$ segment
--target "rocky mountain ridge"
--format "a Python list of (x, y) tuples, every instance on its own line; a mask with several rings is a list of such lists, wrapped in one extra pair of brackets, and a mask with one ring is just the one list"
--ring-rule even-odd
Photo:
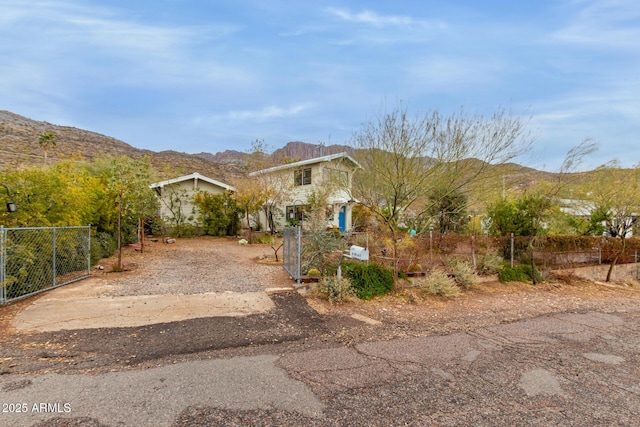
[[(191, 173), (196, 171), (206, 176), (225, 181), (231, 181), (243, 172), (248, 154), (235, 150), (227, 150), (213, 154), (204, 152), (191, 154), (169, 150), (157, 152), (134, 147), (120, 140), (94, 132), (73, 127), (56, 125), (43, 121), (38, 121), (7, 111), (0, 110), (0, 168), (9, 168), (43, 163), (43, 152), (38, 143), (39, 136), (46, 132), (50, 132), (55, 135), (56, 146), (48, 151), (48, 162), (54, 162), (71, 159), (82, 159), (90, 161), (102, 155), (124, 155), (134, 158), (149, 156), (151, 163), (159, 172), (163, 179)], [(331, 145), (327, 146), (294, 141), (274, 151), (273, 155), (296, 160), (301, 160), (344, 151), (353, 153), (353, 148), (341, 145)]]
[[(103, 155), (124, 155), (134, 158), (147, 156), (158, 173), (158, 179), (167, 179), (196, 172), (224, 182), (233, 183), (234, 179), (242, 175), (245, 170), (248, 153), (230, 149), (216, 153), (205, 153), (189, 154), (170, 150), (158, 152), (134, 147), (123, 141), (91, 131), (30, 119), (14, 113), (0, 110), (0, 169), (20, 167), (43, 164), (43, 151), (38, 142), (39, 136), (46, 131), (55, 135), (57, 145), (48, 152), (49, 163), (65, 160), (92, 160)], [(299, 141), (292, 141), (272, 153), (275, 158), (283, 158), (297, 161), (346, 151), (351, 154), (356, 154), (354, 148), (343, 145), (334, 145), (312, 144)], [(494, 187), (504, 186), (505, 176), (507, 189), (525, 189), (539, 182), (552, 179), (553, 173), (539, 171), (511, 163), (496, 173), (501, 174), (495, 180)]]

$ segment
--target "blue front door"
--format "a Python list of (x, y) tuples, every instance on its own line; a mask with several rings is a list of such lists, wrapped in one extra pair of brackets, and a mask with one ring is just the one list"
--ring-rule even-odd
[(346, 206), (342, 206), (340, 209), (339, 214), (339, 228), (340, 232), (344, 232), (346, 229)]

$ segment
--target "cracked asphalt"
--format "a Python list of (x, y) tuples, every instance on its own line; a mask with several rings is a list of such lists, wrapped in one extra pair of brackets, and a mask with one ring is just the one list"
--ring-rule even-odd
[[(572, 283), (541, 286), (485, 284), (454, 301), (435, 299), (410, 304), (398, 297), (328, 308), (296, 293), (272, 294), (260, 310), (243, 300), (240, 316), (217, 310), (198, 311), (203, 293), (262, 292), (266, 287), (283, 285), (287, 280), (280, 267), (259, 264), (255, 259), (266, 249), (239, 247), (235, 241), (196, 239), (156, 247), (149, 253), (127, 255), (137, 267), (116, 277), (105, 274), (87, 290), (81, 284), (66, 289), (64, 294), (129, 302), (134, 296), (150, 305), (149, 295), (172, 295), (182, 302), (183, 317), (160, 305), (163, 315), (145, 313), (141, 321), (122, 322), (122, 311), (89, 313), (100, 318), (45, 328), (57, 306), (43, 304), (54, 297), (50, 294), (0, 308), (0, 426), (96, 427), (137, 426), (183, 427), (218, 426), (585, 426), (632, 426), (640, 419), (640, 315), (637, 286)], [(26, 308), (38, 301), (50, 310), (39, 311), (25, 324)], [(210, 271), (211, 259), (215, 259), (217, 271)], [(195, 302), (187, 308), (183, 295)]]
[[(76, 373), (6, 373), (0, 376), (0, 425), (25, 426), (263, 426), (409, 425), (468, 426), (521, 425), (529, 426), (574, 425), (631, 426), (640, 418), (640, 315), (638, 311), (604, 312), (591, 311), (552, 314), (505, 324), (492, 325), (464, 333), (362, 342), (346, 345), (309, 332), (303, 346), (291, 342), (254, 347), (251, 354), (210, 354), (199, 359), (133, 367), (128, 370)], [(338, 323), (326, 323), (318, 316), (318, 328), (333, 329)], [(304, 299), (292, 298), (288, 304), (306, 304)]]

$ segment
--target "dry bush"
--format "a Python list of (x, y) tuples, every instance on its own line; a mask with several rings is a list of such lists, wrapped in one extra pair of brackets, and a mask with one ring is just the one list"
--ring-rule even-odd
[(468, 262), (464, 261), (452, 261), (449, 266), (454, 277), (455, 282), (461, 287), (465, 289), (469, 289), (477, 285), (479, 280), (472, 266)]
[(437, 295), (449, 298), (452, 297), (457, 297), (460, 293), (460, 289), (453, 278), (449, 277), (445, 271), (439, 270), (433, 270), (428, 275), (423, 278), (418, 279), (414, 282), (418, 287), (422, 289), (424, 293), (431, 295)]

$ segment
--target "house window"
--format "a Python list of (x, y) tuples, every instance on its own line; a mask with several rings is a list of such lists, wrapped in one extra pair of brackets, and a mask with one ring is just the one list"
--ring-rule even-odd
[(328, 168), (325, 167), (323, 170), (323, 177), (324, 181), (330, 182), (341, 187), (347, 187), (349, 182), (348, 177), (348, 172), (336, 169)]
[(301, 221), (305, 219), (306, 213), (308, 206), (304, 205), (295, 205), (293, 206), (287, 206), (286, 209), (287, 216), (286, 217), (287, 221), (292, 224), (296, 224)]
[(297, 186), (306, 185), (310, 185), (311, 183), (311, 168), (303, 168), (305, 169), (301, 169), (294, 171), (294, 184)]

